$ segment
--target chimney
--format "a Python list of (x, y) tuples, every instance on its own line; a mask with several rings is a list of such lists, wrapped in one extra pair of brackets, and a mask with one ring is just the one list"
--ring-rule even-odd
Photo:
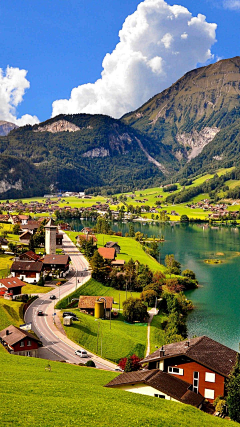
[(6, 335), (9, 335), (10, 333), (8, 329), (6, 331)]
[(160, 350), (160, 357), (163, 357), (165, 355), (165, 351), (163, 345)]
[(189, 347), (189, 341), (186, 341), (185, 343), (185, 347)]

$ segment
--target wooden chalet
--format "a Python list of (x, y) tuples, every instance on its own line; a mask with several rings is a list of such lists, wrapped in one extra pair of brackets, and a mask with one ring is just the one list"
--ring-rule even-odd
[(222, 396), (226, 395), (226, 382), (236, 362), (238, 353), (235, 351), (203, 335), (202, 337), (194, 338), (184, 341), (165, 345), (151, 354), (141, 361), (142, 364), (147, 364), (148, 370), (158, 369), (175, 377), (192, 384), (194, 393), (199, 393), (212, 403), (217, 396)]
[(115, 260), (116, 255), (116, 251), (115, 248), (110, 248), (100, 247), (102, 248), (98, 248), (98, 251), (101, 256), (106, 260), (110, 260), (111, 261)]
[(25, 283), (20, 280), (19, 278), (15, 277), (9, 277), (11, 278), (6, 278), (0, 279), (0, 296), (4, 296), (6, 293), (12, 296), (21, 294), (22, 288), (24, 285), (25, 287)]
[(38, 357), (38, 349), (41, 343), (39, 341), (35, 336), (28, 332), (12, 325), (11, 325), (1, 331), (0, 332), (0, 341), (3, 346), (7, 349), (9, 353), (13, 354), (18, 355), (33, 357)]

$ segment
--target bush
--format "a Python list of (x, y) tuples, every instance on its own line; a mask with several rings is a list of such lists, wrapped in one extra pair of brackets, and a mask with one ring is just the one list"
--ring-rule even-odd
[(126, 301), (123, 302), (123, 315), (126, 321), (133, 323), (134, 321), (143, 322), (147, 320), (149, 316), (147, 310), (147, 306), (138, 298), (129, 297)]
[(95, 368), (96, 366), (93, 360), (90, 360), (86, 362), (85, 366), (90, 367), (91, 367)]
[(140, 362), (140, 358), (134, 354), (133, 355), (120, 359), (119, 363), (118, 364), (119, 367), (126, 372), (136, 371), (140, 369), (141, 366), (139, 362)]
[(147, 303), (150, 307), (154, 307), (155, 305), (157, 296), (158, 296), (156, 291), (154, 290), (148, 289), (150, 290), (145, 290), (141, 293), (140, 298), (142, 301)]

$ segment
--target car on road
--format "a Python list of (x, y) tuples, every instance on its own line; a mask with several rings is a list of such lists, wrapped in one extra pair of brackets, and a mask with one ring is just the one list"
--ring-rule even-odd
[(44, 312), (42, 310), (38, 310), (37, 313), (38, 316), (44, 316)]
[(118, 367), (114, 369), (116, 370), (114, 371), (123, 372), (125, 371), (119, 367)]
[(50, 298), (51, 300), (55, 300), (56, 298), (56, 296), (55, 295), (51, 295)]
[(75, 353), (77, 355), (81, 357), (81, 358), (85, 358), (88, 357), (88, 354), (86, 350), (76, 350)]

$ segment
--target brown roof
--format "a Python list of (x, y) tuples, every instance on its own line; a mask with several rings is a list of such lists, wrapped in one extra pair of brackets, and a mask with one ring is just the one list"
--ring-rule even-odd
[(21, 280), (16, 277), (12, 278), (8, 278), (0, 279), (0, 284), (4, 285), (5, 287), (9, 289), (9, 288), (13, 288), (25, 286), (25, 283), (21, 281)]
[(39, 228), (40, 224), (40, 222), (36, 221), (28, 221), (28, 223), (24, 225), (21, 225), (21, 229), (26, 230), (34, 230)]
[(89, 241), (92, 239), (93, 239), (93, 242), (97, 242), (97, 239), (95, 235), (89, 234), (85, 235), (87, 234), (81, 234), (77, 236), (76, 239), (81, 238), (79, 239), (83, 239)]
[(41, 272), (43, 267), (43, 263), (40, 261), (14, 261), (11, 267), (11, 271), (15, 272), (22, 271)]
[(116, 252), (114, 248), (108, 248), (102, 247), (98, 249), (99, 254), (104, 258), (107, 259), (114, 260), (115, 258)]
[(237, 356), (237, 352), (217, 342), (206, 336), (194, 338), (185, 341), (169, 344), (163, 346), (164, 354), (160, 358), (160, 349), (151, 354), (141, 361), (141, 363), (165, 359), (182, 355), (185, 355), (189, 358), (224, 376), (229, 376), (229, 375), (235, 364)]
[(31, 236), (33, 236), (31, 232), (30, 231), (26, 231), (18, 237), (20, 238), (18, 239), (25, 239), (23, 238), (27, 239), (27, 235), (29, 238), (29, 240)]
[[(105, 297), (99, 296), (80, 296), (79, 301), (78, 307), (82, 309), (94, 309), (95, 307), (95, 302), (100, 298), (105, 298), (106, 300), (106, 308), (111, 310), (114, 299), (112, 298), (114, 297), (103, 296)], [(104, 303), (104, 300), (100, 300), (103, 301)]]
[(156, 369), (154, 370), (147, 370), (125, 373), (122, 374), (115, 378), (106, 385), (106, 387), (117, 387), (122, 385), (142, 383), (152, 387), (157, 390), (183, 403), (190, 404), (197, 407), (200, 406), (204, 399), (203, 396), (192, 391), (192, 385), (172, 375)]
[(50, 228), (48, 227), (53, 228), (57, 228), (57, 227), (54, 222), (52, 218), (51, 217), (45, 226), (45, 228), (47, 227)]
[(34, 252), (30, 250), (24, 253), (19, 255), (20, 260), (23, 256), (27, 256), (30, 260), (31, 259), (35, 261), (39, 260), (41, 257)]
[(112, 260), (111, 265), (116, 266), (114, 265), (119, 266), (123, 266), (125, 264), (125, 260), (119, 259), (113, 261)]
[[(28, 337), (38, 342), (38, 339), (33, 335), (26, 331), (22, 330), (19, 328), (12, 325), (9, 326), (1, 331), (0, 332), (0, 338), (4, 340), (7, 344), (11, 346), (15, 344), (25, 338)], [(6, 334), (6, 331), (10, 332), (8, 333), (10, 334)]]
[(119, 248), (120, 247), (117, 242), (115, 242), (109, 241), (111, 242), (107, 242), (105, 245), (106, 248), (113, 248), (116, 244)]
[(69, 261), (69, 256), (67, 255), (61, 255), (55, 254), (57, 255), (45, 255), (44, 259), (43, 260), (44, 265), (50, 264), (50, 265), (54, 264), (55, 265), (66, 265)]

